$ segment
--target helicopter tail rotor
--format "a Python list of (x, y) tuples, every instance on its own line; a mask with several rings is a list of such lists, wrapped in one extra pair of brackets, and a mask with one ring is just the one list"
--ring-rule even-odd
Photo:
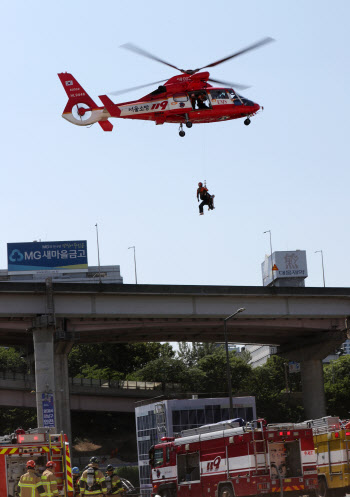
[(94, 101), (85, 91), (73, 76), (69, 73), (60, 73), (58, 75), (68, 97), (68, 101), (62, 115), (63, 118), (74, 124), (81, 126), (87, 126), (98, 122), (104, 131), (112, 131), (113, 125), (108, 120), (109, 114), (104, 107), (98, 107)]

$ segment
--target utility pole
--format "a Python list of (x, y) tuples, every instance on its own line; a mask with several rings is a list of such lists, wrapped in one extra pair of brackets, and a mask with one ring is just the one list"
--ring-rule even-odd
[(96, 222), (95, 227), (96, 227), (97, 243), (98, 259), (99, 278), (99, 283), (103, 282), (101, 280), (100, 260), (99, 245), (98, 229), (98, 225)]
[(318, 250), (314, 252), (317, 253), (321, 253), (322, 268), (323, 278), (323, 285), (325, 288), (325, 282), (324, 265), (323, 256), (323, 252), (322, 250)]
[(244, 309), (246, 308), (239, 308), (237, 311), (226, 318), (224, 318), (224, 335), (226, 355), (226, 362), (227, 378), (229, 398), (229, 409), (230, 419), (234, 419), (233, 410), (232, 387), (231, 377), (231, 373), (229, 359), (228, 341), (227, 334), (227, 321), (233, 318), (238, 314), (246, 310)]
[(133, 249), (134, 253), (134, 264), (135, 278), (135, 282), (137, 285), (137, 276), (136, 259), (136, 250), (135, 246), (130, 246), (132, 247), (128, 247), (128, 249)]
[(272, 243), (271, 230), (267, 230), (263, 232), (264, 234), (269, 233), (270, 244), (270, 248), (271, 264), (272, 283), (274, 286), (274, 274), (273, 269), (272, 250)]

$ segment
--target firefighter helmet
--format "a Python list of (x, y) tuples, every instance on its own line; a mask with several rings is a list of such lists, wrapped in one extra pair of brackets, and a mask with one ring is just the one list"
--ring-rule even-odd
[(51, 467), (55, 467), (55, 463), (54, 462), (49, 460), (46, 464), (47, 469), (48, 468)]
[(35, 469), (36, 465), (35, 461), (33, 460), (28, 460), (26, 464), (27, 469)]
[(109, 471), (113, 471), (114, 469), (114, 468), (110, 463), (108, 466), (107, 464), (106, 470)]
[(72, 469), (72, 473), (75, 474), (79, 474), (80, 472), (79, 468), (77, 467), (73, 467)]
[(99, 464), (99, 461), (97, 457), (93, 456), (94, 457), (91, 457), (89, 462), (93, 464)]

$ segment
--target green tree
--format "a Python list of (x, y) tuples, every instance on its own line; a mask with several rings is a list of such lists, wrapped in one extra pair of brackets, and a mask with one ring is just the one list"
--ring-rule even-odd
[(0, 434), (3, 435), (12, 433), (19, 427), (24, 428), (22, 429), (27, 430), (30, 428), (35, 428), (37, 425), (37, 421), (36, 408), (12, 408), (4, 407), (0, 409)]
[(242, 347), (240, 353), (239, 352), (239, 356), (244, 362), (248, 363), (250, 362), (252, 357), (250, 352), (244, 347)]
[(21, 350), (13, 347), (0, 347), (0, 371), (8, 372), (9, 371), (22, 373), (26, 373), (28, 370), (28, 366)]
[(192, 343), (186, 342), (178, 342), (179, 349), (178, 354), (178, 358), (184, 362), (186, 366), (191, 367), (197, 364), (200, 359), (204, 357), (213, 353), (217, 345), (213, 343), (209, 343), (193, 342)]
[(118, 476), (127, 480), (131, 482), (135, 488), (136, 488), (140, 487), (139, 476), (139, 470), (138, 466), (125, 466), (121, 467), (117, 467), (114, 471), (114, 473), (118, 475)]
[(88, 371), (90, 366), (96, 366), (94, 374), (100, 374), (96, 371), (108, 369), (110, 374), (118, 372), (125, 376), (138, 370), (143, 368), (149, 362), (163, 356), (172, 358), (175, 354), (170, 344), (150, 343), (122, 344), (116, 344), (102, 343), (104, 344), (80, 345), (74, 346), (68, 358), (69, 368), (69, 375), (74, 377), (83, 375), (83, 370)]
[(129, 380), (151, 381), (169, 383), (182, 383), (187, 371), (185, 364), (179, 359), (165, 356), (149, 362), (146, 366), (131, 375), (127, 375)]
[[(251, 395), (254, 395), (256, 399), (257, 411), (259, 417), (266, 418), (269, 423), (274, 422), (296, 422), (304, 419), (304, 412), (301, 403), (295, 401), (293, 395), (286, 392), (285, 371), (285, 366), (286, 360), (278, 356), (274, 355), (268, 359), (267, 363), (262, 366), (255, 368), (251, 377), (250, 389)], [(293, 391), (301, 391), (300, 380), (300, 375), (290, 375), (289, 378)]]
[(350, 355), (344, 355), (333, 361), (328, 365), (324, 366), (324, 380), (327, 410), (328, 415), (336, 415), (348, 419), (350, 411)]
[[(228, 392), (227, 381), (226, 351), (224, 347), (216, 347), (212, 353), (203, 357), (203, 358), (198, 361), (198, 367), (205, 375), (205, 381), (203, 385), (204, 392)], [(232, 350), (229, 354), (232, 390), (235, 395), (249, 390), (250, 380), (252, 369), (250, 365), (242, 359)]]
[(124, 379), (124, 373), (117, 372), (108, 367), (104, 368), (100, 368), (96, 365), (91, 366), (86, 363), (81, 369), (81, 373), (75, 377), (86, 378), (97, 379), (120, 380)]

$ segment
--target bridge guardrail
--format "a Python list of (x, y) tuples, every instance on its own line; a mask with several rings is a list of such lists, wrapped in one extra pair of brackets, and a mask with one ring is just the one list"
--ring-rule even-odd
[(35, 376), (30, 374), (21, 373), (9, 371), (0, 371), (0, 381), (1, 379), (5, 380), (22, 381), (26, 382), (35, 381)]
[(103, 388), (113, 388), (123, 390), (123, 389), (130, 390), (177, 390), (181, 387), (179, 384), (156, 382), (137, 381), (127, 380), (98, 379), (73, 377), (75, 378), (69, 378), (70, 384), (80, 386), (90, 386), (94, 387), (99, 386)]
[[(181, 385), (172, 383), (152, 382), (141, 381), (121, 380), (101, 379), (70, 377), (68, 382), (72, 385), (77, 386), (112, 388), (122, 390), (156, 390), (160, 391), (169, 390), (179, 391)], [(8, 371), (0, 371), (0, 380), (18, 381), (22, 381), (26, 383), (30, 383), (35, 382), (35, 375)]]

